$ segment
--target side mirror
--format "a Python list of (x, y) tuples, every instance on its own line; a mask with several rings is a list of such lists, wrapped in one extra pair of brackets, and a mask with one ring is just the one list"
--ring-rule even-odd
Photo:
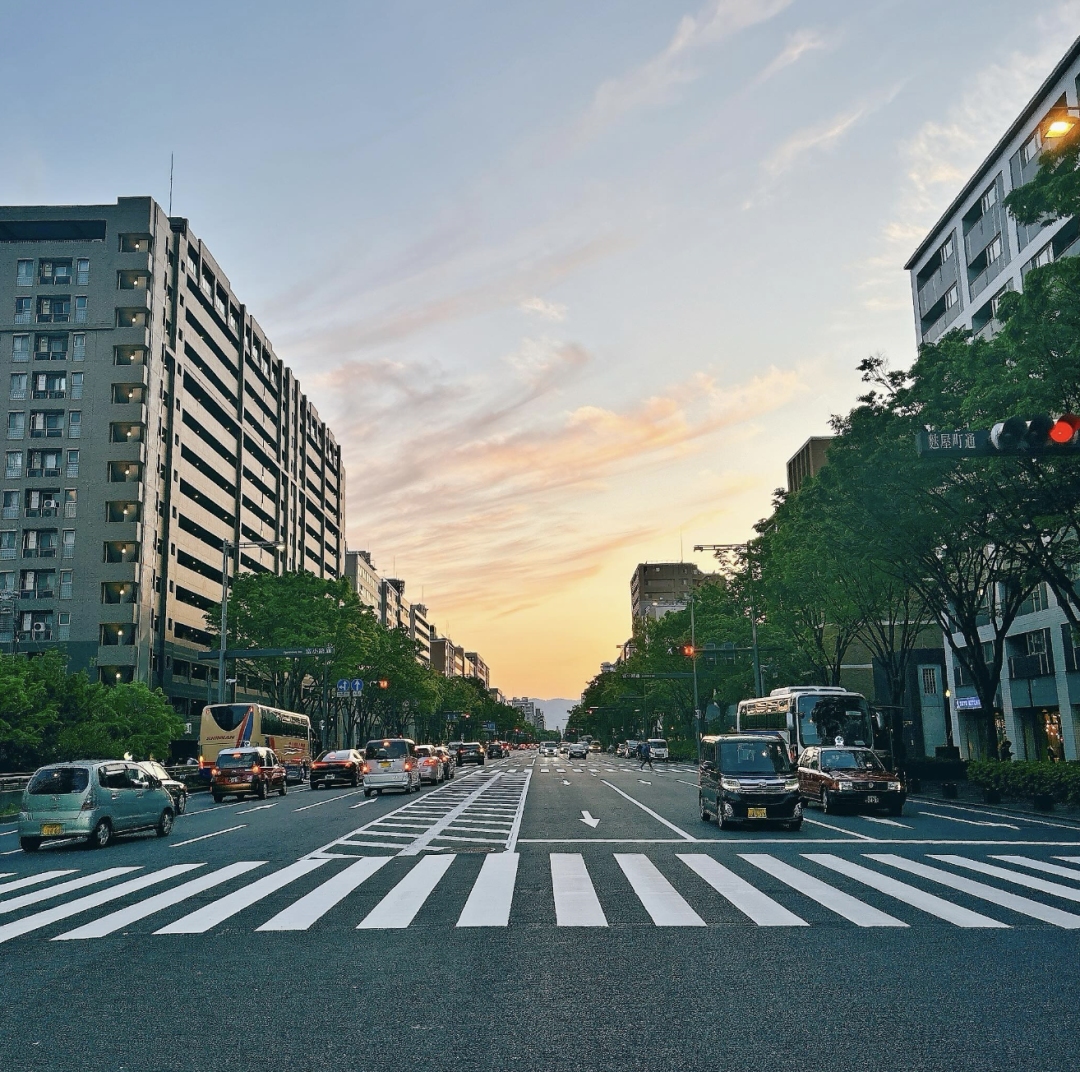
[(876, 731), (885, 732), (886, 726), (885, 717), (882, 712), (875, 710), (873, 714), (873, 720)]
[(712, 771), (716, 770), (715, 763), (711, 760), (704, 759), (701, 763), (701, 769), (705, 771)]

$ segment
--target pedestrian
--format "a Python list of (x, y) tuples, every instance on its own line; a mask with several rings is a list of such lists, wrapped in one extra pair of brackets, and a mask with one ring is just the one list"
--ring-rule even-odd
[(1047, 749), (1047, 757), (1050, 762), (1058, 762), (1058, 755), (1052, 744), (1048, 744)]
[(1001, 742), (999, 753), (1001, 762), (1007, 762), (1011, 761), (1012, 755), (1012, 744), (1006, 736)]
[(640, 750), (641, 763), (639, 769), (644, 769), (645, 764), (649, 765), (650, 770), (654, 770), (651, 757), (651, 748), (647, 740), (641, 745)]

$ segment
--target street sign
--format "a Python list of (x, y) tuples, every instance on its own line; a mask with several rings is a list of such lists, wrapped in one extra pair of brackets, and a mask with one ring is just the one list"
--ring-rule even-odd
[(356, 678), (351, 681), (351, 690), (354, 694), (358, 694), (362, 692), (364, 685), (363, 679)]
[(990, 431), (960, 429), (951, 431), (923, 431), (916, 434), (917, 453), (924, 457), (973, 457), (999, 454), (990, 441)]
[(350, 690), (350, 682), (346, 679), (338, 679), (336, 687), (338, 695), (347, 695)]
[(483, 725), (484, 730), (490, 732), (494, 732), (496, 729), (496, 722), (485, 722)]
[(954, 705), (957, 710), (972, 710), (981, 709), (981, 702), (978, 696), (957, 696), (954, 701)]
[[(226, 649), (225, 654), (226, 658), (231, 660), (239, 659), (283, 657), (300, 657), (333, 655), (335, 651), (333, 645), (314, 648), (299, 648), (293, 649), (281, 648), (259, 649)], [(220, 654), (218, 650), (199, 653), (197, 659), (205, 661), (218, 661)]]

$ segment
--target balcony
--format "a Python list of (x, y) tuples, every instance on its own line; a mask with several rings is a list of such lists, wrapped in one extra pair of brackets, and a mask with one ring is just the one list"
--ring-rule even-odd
[(133, 623), (113, 622), (108, 622), (100, 625), (99, 638), (99, 645), (103, 647), (129, 647), (135, 643), (135, 627)]
[(30, 630), (19, 630), (18, 635), (20, 644), (33, 644), (51, 641), (54, 637), (52, 625), (35, 623)]
[[(142, 470), (142, 464), (138, 462), (110, 461), (108, 465), (108, 482), (115, 483), (137, 484), (141, 482)], [(142, 501), (142, 488), (134, 489), (130, 497)]]
[(997, 235), (1002, 233), (1004, 229), (999, 205), (995, 204), (979, 219), (975, 222), (965, 236), (965, 244), (967, 252), (967, 259), (969, 263), (977, 258)]
[(142, 346), (123, 345), (114, 347), (114, 365), (123, 367), (142, 366), (145, 370), (146, 364), (146, 348)]
[(1001, 272), (1009, 261), (1003, 252), (997, 259), (989, 263), (972, 281), (970, 285), (971, 300), (975, 300)]
[[(136, 661), (137, 648), (119, 649), (112, 647), (108, 656), (111, 665), (98, 665), (98, 680), (107, 685), (130, 683), (134, 680), (134, 669)], [(130, 661), (121, 665), (121, 659), (125, 659), (130, 655)]]
[(102, 583), (101, 588), (101, 603), (111, 607), (137, 603), (138, 595), (137, 585), (130, 581), (111, 581)]
[(59, 547), (59, 543), (43, 543), (39, 542), (32, 545), (28, 545), (24, 544), (22, 550), (22, 557), (25, 559), (55, 559), (58, 557)]
[(110, 564), (134, 563), (139, 561), (139, 542), (128, 540), (113, 540), (104, 542), (103, 561)]
[(148, 324), (148, 314), (145, 308), (133, 307), (124, 307), (115, 309), (115, 328), (127, 328), (139, 330), (145, 330)]
[(974, 333), (974, 337), (988, 340), (1000, 331), (1002, 326), (1002, 322), (996, 318), (992, 318)]
[(1054, 665), (1051, 653), (1047, 652), (1034, 653), (1034, 654), (1014, 656), (1009, 657), (1009, 679), (1026, 679), (1050, 675), (1054, 675)]
[(141, 423), (119, 421), (110, 423), (110, 430), (109, 439), (110, 443), (143, 443), (146, 433), (145, 425)]
[(107, 501), (106, 506), (106, 515), (105, 519), (107, 523), (116, 523), (135, 522), (141, 520), (141, 508), (139, 502), (129, 501)]
[(918, 296), (920, 315), (924, 316), (942, 297), (951, 285), (958, 281), (957, 254), (955, 253), (918, 289)]
[(39, 586), (34, 588), (19, 590), (18, 595), (19, 601), (29, 601), (47, 599), (52, 599), (56, 597), (56, 590), (55, 586), (43, 587), (45, 586)]
[(958, 302), (948, 309), (923, 333), (923, 342), (935, 342), (949, 327), (959, 314), (962, 308)]

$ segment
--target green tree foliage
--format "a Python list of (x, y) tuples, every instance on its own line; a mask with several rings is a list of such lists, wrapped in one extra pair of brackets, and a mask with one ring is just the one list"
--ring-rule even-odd
[(1041, 221), (1046, 222), (1080, 214), (1080, 173), (1077, 169), (1080, 161), (1080, 137), (1076, 127), (1071, 135), (1061, 140), (1063, 144), (1051, 148), (1040, 156), (1040, 169), (1032, 180), (1012, 191), (1005, 199), (1005, 204), (1014, 217), (1021, 223), (1029, 226)]

